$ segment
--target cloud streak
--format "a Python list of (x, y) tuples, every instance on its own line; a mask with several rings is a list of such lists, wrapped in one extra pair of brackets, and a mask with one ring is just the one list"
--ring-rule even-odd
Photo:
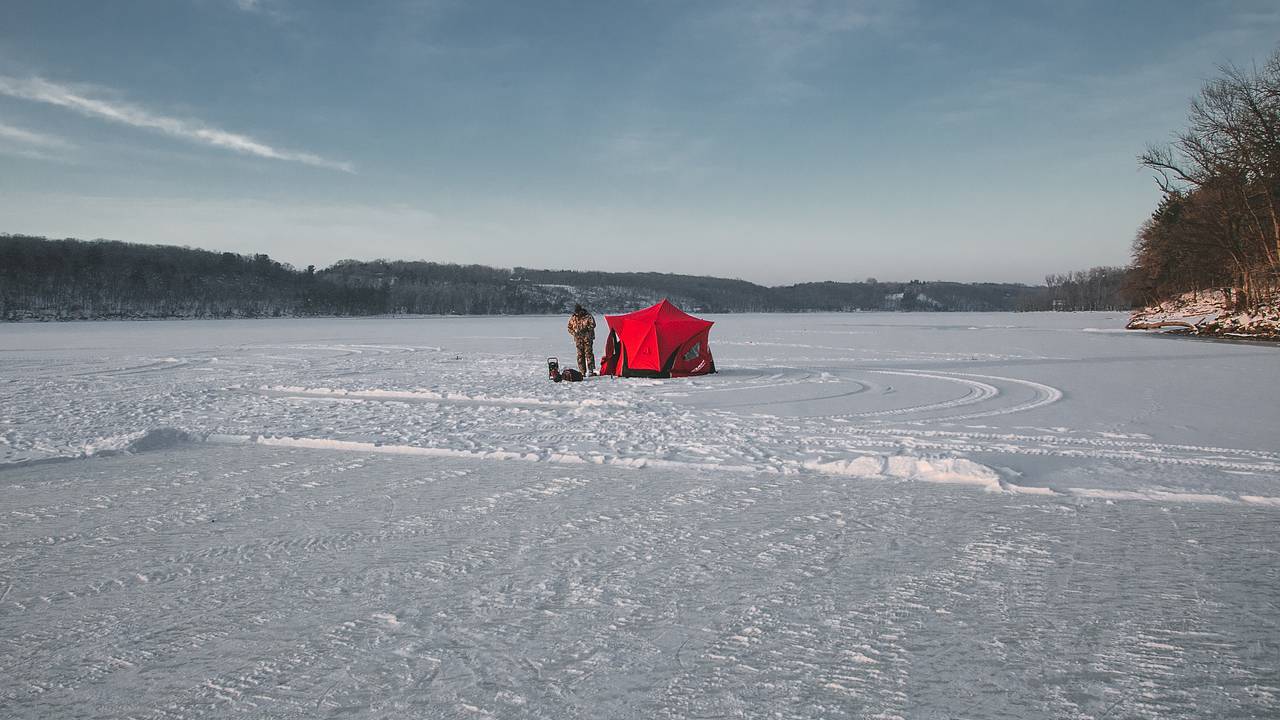
[(173, 137), (245, 155), (299, 163), (315, 167), (354, 173), (351, 163), (331, 160), (312, 153), (287, 150), (274, 147), (245, 135), (216, 128), (199, 122), (158, 115), (140, 107), (128, 103), (107, 101), (90, 97), (70, 87), (38, 78), (21, 79), (0, 75), (0, 94), (29, 101), (45, 103), (72, 110), (86, 116), (102, 119), (137, 128), (155, 131)]
[(71, 149), (72, 144), (61, 138), (32, 131), (13, 126), (0, 122), (0, 141), (9, 141), (42, 148), (57, 149)]
[(277, 0), (231, 0), (230, 3), (233, 7), (241, 12), (266, 18), (277, 23), (286, 21), (290, 19), (289, 15)]
[(600, 146), (599, 160), (607, 167), (620, 169), (630, 174), (662, 177), (673, 180), (691, 180), (706, 174), (707, 168), (703, 163), (710, 147), (709, 142), (680, 133), (634, 129), (608, 137)]
[(806, 70), (821, 64), (823, 55), (853, 34), (874, 30), (883, 31), (904, 20), (910, 13), (912, 3), (898, 0), (797, 0), (781, 3), (763, 0), (730, 3), (712, 11), (708, 19), (712, 28), (735, 43), (745, 52), (744, 63), (754, 73), (761, 100), (788, 104), (814, 91), (802, 78)]
[(66, 151), (74, 150), (75, 145), (59, 137), (29, 130), (0, 122), (0, 154), (44, 161), (66, 162)]

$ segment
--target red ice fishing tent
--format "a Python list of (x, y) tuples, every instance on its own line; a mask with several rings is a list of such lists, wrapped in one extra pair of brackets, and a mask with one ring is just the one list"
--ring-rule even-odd
[(665, 299), (651, 307), (627, 314), (605, 316), (610, 330), (601, 364), (600, 374), (627, 377), (669, 378), (716, 373), (713, 357), (708, 346), (708, 335), (713, 322), (690, 316)]

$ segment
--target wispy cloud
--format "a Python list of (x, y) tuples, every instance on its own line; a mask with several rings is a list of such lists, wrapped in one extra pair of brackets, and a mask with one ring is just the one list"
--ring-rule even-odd
[(9, 141), (39, 147), (57, 149), (69, 149), (74, 145), (59, 137), (27, 130), (0, 122), (0, 140)]
[(889, 28), (909, 14), (912, 3), (908, 0), (797, 0), (781, 3), (770, 0), (752, 0), (748, 2), (731, 3), (712, 12), (709, 18), (712, 27), (738, 43), (747, 54), (750, 70), (755, 73), (762, 99), (785, 103), (807, 94), (812, 90), (801, 78), (804, 69), (815, 62), (828, 50), (855, 33)]
[(758, 45), (759, 49), (776, 61), (785, 61), (821, 45), (833, 36), (865, 28), (877, 21), (880, 12), (869, 2), (811, 2), (762, 3), (739, 10), (736, 19), (748, 37)]
[(65, 151), (74, 149), (75, 145), (62, 138), (21, 128), (0, 122), (0, 154), (42, 160), (65, 161)]
[(236, 9), (243, 12), (264, 17), (277, 22), (282, 22), (290, 19), (290, 14), (278, 0), (230, 0), (230, 4)]
[(93, 98), (76, 89), (36, 77), (24, 79), (0, 76), (0, 95), (49, 104), (72, 110), (84, 115), (138, 128), (156, 131), (174, 137), (246, 155), (300, 163), (316, 167), (354, 173), (351, 163), (331, 160), (312, 153), (280, 149), (245, 135), (216, 128), (200, 122), (158, 115), (138, 106), (127, 103)]
[(710, 145), (707, 141), (676, 132), (632, 129), (611, 136), (601, 144), (600, 160), (608, 166), (630, 174), (663, 177), (673, 180), (690, 179), (702, 176), (708, 170), (703, 163)]
[(1273, 37), (1280, 28), (1280, 10), (1258, 8), (1248, 0), (1240, 13), (1224, 12), (1220, 23), (1169, 48), (1154, 48), (1130, 61), (1098, 67), (1090, 63), (1030, 59), (1010, 67), (982, 67), (971, 70), (970, 76), (917, 101), (916, 113), (942, 126), (967, 126), (989, 136), (993, 122), (1017, 118), (1023, 132), (1051, 131), (1056, 137), (1075, 135), (1097, 149), (1109, 142), (1133, 143), (1132, 134), (1172, 132), (1200, 87), (1223, 64), (1260, 65), (1275, 48)]

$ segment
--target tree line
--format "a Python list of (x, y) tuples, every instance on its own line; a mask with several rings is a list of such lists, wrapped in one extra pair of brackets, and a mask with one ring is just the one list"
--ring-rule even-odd
[(1045, 280), (1048, 293), (1049, 309), (1076, 311), (1113, 311), (1128, 310), (1132, 308), (1134, 299), (1129, 296), (1130, 268), (1122, 267), (1100, 266), (1087, 270), (1048, 275)]
[(1163, 196), (1158, 206), (1138, 232), (1133, 249), (1133, 266), (1128, 290), (1133, 297), (1148, 303), (1187, 293), (1224, 288), (1240, 310), (1262, 305), (1280, 286), (1280, 49), (1260, 67), (1221, 66), (1219, 76), (1207, 82), (1191, 104), (1187, 127), (1166, 144), (1150, 146), (1139, 160), (1154, 173)]
[(324, 281), (312, 266), (302, 271), (275, 261), (265, 254), (243, 255), (169, 246), (140, 245), (114, 241), (53, 240), (22, 235), (0, 235), (0, 319), (13, 320), (28, 318), (53, 319), (197, 317), (263, 317), (293, 315), (355, 315), (381, 312), (386, 305), (386, 289), (345, 286)]
[(999, 283), (903, 282), (822, 282), (768, 287), (741, 280), (663, 273), (616, 273), (479, 266), (407, 261), (341, 261), (327, 268), (296, 268), (261, 254), (247, 255), (179, 247), (0, 234), (0, 319), (199, 318), (378, 315), (383, 314), (543, 314), (564, 312), (579, 301), (603, 313), (638, 309), (666, 296), (693, 312), (752, 312), (885, 310), (997, 311), (1100, 308), (1096, 285), (1078, 301), (1055, 302), (1063, 287)]
[(261, 254), (246, 255), (178, 247), (0, 234), (0, 320), (150, 317), (260, 317), (322, 315), (559, 313), (581, 300), (600, 310), (619, 311), (637, 308), (665, 296), (699, 312), (899, 310), (1121, 310), (1191, 292), (1224, 289), (1240, 309), (1254, 308), (1280, 293), (1280, 53), (1279, 49), (1260, 67), (1224, 66), (1191, 103), (1187, 127), (1166, 144), (1150, 146), (1139, 161), (1154, 172), (1163, 199), (1136, 235), (1130, 268), (1101, 267), (1047, 276), (1045, 286), (997, 283), (899, 282), (823, 282), (767, 287), (741, 280), (662, 273), (614, 273), (396, 261), (343, 261), (324, 269), (298, 269)]

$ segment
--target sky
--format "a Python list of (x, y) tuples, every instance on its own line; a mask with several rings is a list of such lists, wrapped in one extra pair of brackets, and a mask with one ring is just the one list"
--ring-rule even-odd
[(1042, 282), (1046, 274), (1127, 262), (1133, 234), (1159, 200), (1156, 185), (1135, 159), (1149, 143), (1165, 141), (1184, 124), (1189, 100), (1223, 63), (1260, 64), (1280, 46), (1280, 4), (1272, 0), (927, 2), (923, 0), (662, 1), (312, 0), (5, 0), (0, 3), (0, 232), (179, 245), (270, 256), (297, 266), (379, 258), (534, 267), (708, 274), (774, 285), (817, 280), (928, 280)]

